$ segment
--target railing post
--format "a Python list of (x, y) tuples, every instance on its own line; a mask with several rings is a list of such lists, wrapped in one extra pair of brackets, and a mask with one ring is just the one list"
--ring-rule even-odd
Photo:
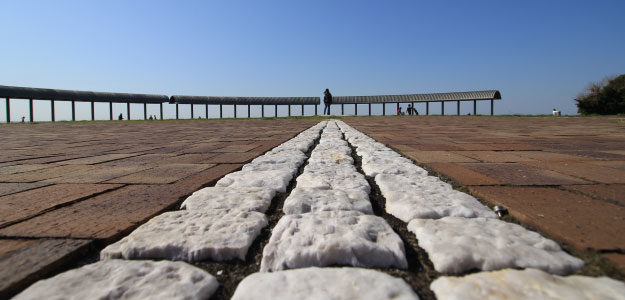
[(190, 104), (191, 112), (191, 119), (194, 119), (194, 114), (193, 107), (194, 109), (193, 105), (194, 104)]
[(261, 117), (264, 118), (264, 105), (261, 105)]
[(493, 99), (489, 100), (491, 101), (491, 111), (490, 113), (492, 117), (494, 114), (494, 101)]
[(341, 107), (341, 115), (344, 115), (344, 105), (342, 102)]
[(477, 100), (473, 100), (473, 115), (476, 115), (476, 104)]
[(396, 112), (398, 112), (400, 107), (399, 101), (396, 105)]
[(301, 115), (304, 116), (304, 104), (302, 104), (301, 107)]
[(95, 120), (94, 111), (95, 111), (94, 108), (94, 103), (95, 102), (91, 101), (91, 120), (93, 121)]
[(148, 119), (148, 104), (144, 102), (143, 103), (143, 119), (146, 120)]
[(318, 105), (317, 104), (313, 105), (315, 106), (315, 116), (319, 115), (318, 114)]
[(113, 120), (113, 103), (111, 102), (109, 102), (110, 118), (110, 120)]
[(55, 122), (55, 107), (54, 100), (51, 100), (51, 121), (54, 122)]
[(33, 99), (29, 99), (29, 111), (30, 119), (29, 119), (31, 123), (34, 122), (33, 104)]
[(179, 105), (180, 104), (176, 103), (176, 120), (180, 119), (179, 118)]
[(291, 115), (291, 106), (292, 105), (288, 104), (288, 117), (292, 116)]
[(274, 114), (276, 118), (278, 117), (277, 110), (277, 105), (278, 104), (274, 105)]
[(382, 103), (383, 109), (383, 116), (385, 116), (385, 103), (384, 102)]
[(430, 102), (426, 101), (426, 115), (429, 115), (429, 103)]
[(5, 98), (6, 100), (6, 117), (7, 123), (10, 123), (10, 98)]
[(460, 102), (458, 99), (457, 104), (457, 115), (460, 115)]
[(252, 105), (248, 104), (248, 110), (247, 115), (248, 113), (248, 118), (251, 118), (250, 111), (250, 106)]
[(354, 106), (355, 104), (355, 114), (357, 117), (358, 113), (357, 106), (359, 104), (355, 103)]
[(368, 115), (371, 116), (371, 103), (368, 103)]
[(234, 117), (236, 120), (237, 116), (237, 105), (235, 104), (233, 105), (234, 109)]
[(411, 104), (412, 106), (412, 108), (415, 112), (416, 110), (415, 105), (413, 101)]
[(161, 101), (160, 106), (160, 119), (163, 120), (163, 104)]
[(205, 104), (205, 118), (208, 119), (208, 104)]
[(220, 114), (219, 112), (220, 119), (223, 118), (223, 105), (221, 104), (219, 104), (219, 106)]
[(75, 114), (75, 101), (72, 100), (71, 102), (72, 110), (71, 108), (72, 114), (72, 121), (76, 121)]
[(130, 102), (127, 102), (127, 120), (131, 120), (130, 115)]
[(445, 109), (444, 105), (444, 101), (441, 101), (441, 115), (444, 115), (445, 111), (444, 113), (444, 107)]

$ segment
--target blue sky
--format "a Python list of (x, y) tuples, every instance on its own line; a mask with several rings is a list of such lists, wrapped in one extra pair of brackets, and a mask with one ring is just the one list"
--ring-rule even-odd
[[(499, 114), (543, 114), (557, 108), (568, 114), (576, 114), (576, 108), (572, 99), (592, 81), (598, 81), (606, 76), (625, 73), (625, 1), (315, 1), (22, 1), (0, 1), (0, 37), (0, 85), (103, 91), (172, 94), (243, 96), (319, 96), (326, 87), (336, 95), (398, 94), (495, 89), (502, 91), (503, 100), (496, 102), (495, 112)], [(12, 101), (12, 119), (27, 113), (23, 101)], [(36, 118), (46, 119), (49, 104), (36, 104)], [(70, 113), (64, 103), (56, 111), (65, 116)], [(445, 106), (446, 113), (455, 113), (455, 102)], [(4, 101), (0, 101), (0, 119), (5, 120)], [(477, 108), (487, 114), (488, 105), (486, 101)], [(462, 107), (463, 114), (472, 110), (468, 103)], [(430, 113), (440, 113), (440, 106), (435, 104)], [(79, 107), (79, 113), (89, 110), (86, 104)]]

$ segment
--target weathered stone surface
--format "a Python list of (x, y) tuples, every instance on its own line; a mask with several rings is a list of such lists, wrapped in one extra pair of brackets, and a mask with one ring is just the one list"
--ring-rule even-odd
[(367, 193), (363, 191), (322, 190), (313, 188), (297, 187), (291, 191), (289, 196), (285, 201), (283, 209), (285, 214), (298, 214), (323, 211), (351, 210), (358, 211), (368, 214), (373, 214), (371, 203)]
[(419, 299), (406, 282), (399, 278), (393, 277), (379, 271), (356, 268), (313, 268), (290, 270), (268, 273), (255, 273), (245, 278), (238, 286), (232, 298), (234, 300), (261, 299), (275, 300), (306, 299), (334, 299), (339, 300), (346, 299), (369, 299), (374, 300), (391, 299), (398, 300)]
[(44, 183), (37, 182), (35, 183), (0, 183), (0, 197), (3, 196), (21, 192), (49, 185)]
[(501, 182), (496, 179), (471, 170), (465, 168), (458, 164), (450, 163), (429, 163), (428, 166), (432, 168), (435, 172), (441, 173), (451, 178), (461, 184), (466, 185), (490, 185), (501, 184)]
[(496, 178), (504, 184), (517, 185), (552, 185), (575, 184), (586, 184), (590, 182), (584, 180), (540, 168), (533, 167), (518, 163), (469, 163), (461, 165), (466, 168), (490, 177)]
[(239, 188), (231, 187), (207, 187), (195, 192), (182, 203), (181, 208), (191, 211), (206, 211), (216, 209), (227, 209), (247, 211), (257, 211), (263, 213), (267, 210), (276, 192), (272, 189), (260, 187), (243, 187)]
[(460, 154), (449, 151), (403, 151), (405, 155), (416, 161), (420, 163), (445, 162), (476, 162), (477, 160)]
[(278, 192), (284, 193), (295, 171), (291, 169), (286, 170), (277, 170), (255, 171), (240, 171), (228, 174), (217, 182), (215, 186), (220, 187), (262, 187), (274, 189)]
[(562, 275), (572, 273), (583, 266), (583, 261), (562, 251), (558, 244), (518, 225), (496, 219), (480, 218), (469, 219), (465, 218), (447, 217), (438, 220), (414, 219), (408, 225), (408, 229), (416, 235), (419, 245), (427, 252), (437, 271), (449, 274), (458, 274), (472, 269), (487, 270), (495, 270), (507, 268), (537, 268), (552, 273)]
[(299, 176), (297, 178), (297, 186), (300, 187), (313, 188), (323, 190), (363, 191), (368, 194), (370, 190), (370, 187), (364, 176), (356, 171), (354, 165), (347, 165), (339, 167), (335, 164), (333, 168), (331, 165), (315, 164), (311, 163), (304, 168), (304, 172)]
[(215, 291), (219, 284), (213, 276), (203, 270), (182, 262), (158, 261), (159, 262), (146, 261), (104, 260), (62, 273), (54, 277), (37, 282), (12, 299), (62, 299), (68, 297), (75, 299), (208, 299)]
[(497, 218), (496, 214), (473, 197), (467, 194), (452, 189), (450, 185), (441, 181), (437, 177), (429, 176), (416, 176), (408, 177), (400, 175), (379, 174), (375, 179), (379, 187), (382, 194), (386, 199), (386, 211), (405, 222), (418, 218), (436, 219), (448, 216), (466, 217), (469, 218), (478, 217)]
[(259, 157), (255, 159), (251, 162), (243, 166), (242, 170), (247, 171), (255, 171), (278, 170), (293, 170), (294, 173), (299, 167), (307, 158), (302, 152), (298, 151), (291, 152), (282, 152), (278, 154), (264, 155)]
[(222, 261), (237, 258), (244, 261), (248, 249), (263, 227), (267, 226), (267, 219), (264, 214), (257, 212), (243, 212), (239, 210), (216, 209), (208, 211), (177, 211), (164, 213), (153, 218), (119, 241), (103, 249), (100, 256), (105, 259), (115, 258), (136, 259), (163, 259), (193, 261), (211, 260)]
[(405, 256), (403, 242), (387, 223), (384, 219), (376, 216), (366, 215), (356, 211), (324, 211), (322, 212), (283, 216), (274, 228), (269, 243), (264, 247), (261, 265), (261, 272), (315, 266), (346, 265), (364, 267), (390, 267), (407, 268), (407, 262)]
[(573, 276), (563, 277), (546, 273), (539, 270), (532, 269), (518, 270), (506, 269), (501, 271), (489, 272), (482, 272), (461, 277), (440, 277), (433, 282), (430, 287), (439, 299), (465, 299), (469, 300), (494, 299), (546, 299), (579, 300), (602, 299), (625, 299), (625, 283), (605, 277), (596, 278), (583, 276)]
[(402, 158), (390, 159), (380, 159), (372, 158), (362, 163), (362, 170), (367, 176), (374, 177), (379, 174), (401, 175), (408, 176), (416, 175), (421, 176), (427, 176), (428, 172), (422, 168), (415, 165), (411, 161), (401, 157)]
[(47, 239), (41, 239), (37, 240), (0, 240), (0, 276), (0, 298), (7, 299), (33, 282), (49, 275), (61, 266), (69, 263), (82, 255), (84, 250), (91, 244), (91, 240)]

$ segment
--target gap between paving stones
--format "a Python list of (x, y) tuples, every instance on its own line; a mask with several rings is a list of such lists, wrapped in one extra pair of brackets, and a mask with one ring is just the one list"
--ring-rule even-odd
[(305, 154), (307, 158), (305, 162), (300, 166), (288, 185), (285, 193), (277, 192), (272, 200), (268, 209), (264, 213), (268, 220), (268, 225), (264, 227), (249, 248), (244, 262), (237, 259), (219, 262), (207, 260), (200, 262), (186, 262), (204, 270), (216, 277), (220, 285), (210, 299), (213, 300), (230, 299), (239, 284), (244, 278), (253, 273), (259, 272), (262, 256), (263, 249), (270, 239), (272, 231), (278, 221), (284, 214), (282, 209), (285, 201), (295, 187), (297, 177), (302, 174), (304, 169), (308, 164), (308, 160), (312, 152), (319, 143), (321, 133)]
[[(537, 232), (544, 237), (552, 240), (559, 244), (563, 251), (575, 257), (582, 259), (585, 263), (583, 268), (569, 275), (580, 275), (596, 277), (605, 276), (618, 280), (625, 281), (625, 272), (621, 270), (608, 260), (600, 256), (603, 250), (599, 250), (591, 249), (583, 250), (575, 248), (566, 241), (553, 237), (534, 225), (523, 222), (508, 214), (498, 219), (507, 222), (517, 224), (531, 231)], [(453, 189), (463, 192), (472, 196), (485, 206), (492, 208), (494, 205), (481, 197), (470, 192), (466, 186), (461, 184), (450, 177), (431, 168), (427, 164), (423, 164), (403, 155), (400, 150), (389, 145), (385, 145), (394, 151), (413, 162), (416, 165), (426, 170), (430, 176), (435, 176), (448, 184), (452, 185)], [(542, 187), (549, 187), (571, 192), (570, 190), (565, 189), (558, 185), (545, 185)], [(378, 188), (373, 178), (367, 177), (372, 187), (372, 193), (374, 188)], [(616, 252), (607, 252), (610, 253), (625, 253), (624, 249), (610, 249), (606, 251), (616, 250)], [(384, 213), (385, 201), (384, 197), (380, 194), (383, 202), (381, 208)], [(496, 184), (494, 185), (483, 185), (486, 186), (506, 186), (502, 184)], [(466, 275), (477, 272), (473, 271), (465, 274)], [(374, 204), (374, 211), (377, 209)], [(526, 186), (530, 188), (536, 186)], [(409, 234), (414, 235), (410, 231)], [(389, 215), (393, 219), (394, 217)]]
[(357, 155), (355, 147), (345, 139), (343, 132), (343, 139), (347, 141), (351, 151), (351, 155), (354, 160), (354, 164), (358, 172), (365, 176), (371, 188), (369, 196), (372, 206), (375, 215), (383, 218), (399, 236), (403, 242), (408, 265), (408, 269), (390, 268), (378, 268), (376, 269), (394, 277), (401, 278), (409, 284), (422, 300), (436, 299), (435, 295), (430, 289), (431, 282), (438, 278), (441, 274), (436, 271), (425, 250), (419, 247), (415, 234), (408, 231), (407, 224), (394, 216), (387, 213), (385, 209), (386, 201), (379, 188), (374, 178), (366, 175), (362, 169), (362, 157)]

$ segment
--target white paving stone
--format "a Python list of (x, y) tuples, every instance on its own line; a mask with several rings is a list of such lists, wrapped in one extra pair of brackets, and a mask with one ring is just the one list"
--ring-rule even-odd
[(244, 260), (248, 249), (263, 227), (267, 226), (267, 219), (264, 214), (257, 212), (244, 212), (237, 210), (216, 209), (208, 211), (177, 211), (164, 213), (153, 218), (116, 243), (108, 246), (100, 254), (101, 258), (150, 259), (168, 259), (173, 260), (196, 261), (208, 260), (221, 261), (237, 258)]
[[(319, 169), (312, 171), (312, 167), (306, 172), (306, 167), (302, 174), (296, 179), (298, 187), (304, 187), (325, 190), (362, 191), (368, 194), (370, 191), (370, 186), (363, 175), (355, 171), (351, 172), (349, 168), (345, 168), (333, 167), (335, 168)], [(353, 167), (352, 165), (348, 165), (346, 166)]]
[(436, 270), (442, 273), (451, 274), (457, 274), (474, 269), (485, 270), (495, 270), (507, 268), (536, 268), (555, 274), (563, 275), (572, 273), (583, 266), (583, 261), (562, 251), (558, 244), (516, 224), (505, 222), (497, 219), (481, 218), (467, 218), (447, 217), (438, 220), (420, 219), (414, 219), (408, 225), (408, 229), (416, 235), (419, 244), (428, 254)]
[(572, 276), (564, 277), (553, 275), (535, 269), (517, 270), (508, 269), (494, 272), (482, 272), (461, 277), (439, 277), (430, 286), (439, 300), (476, 300), (487, 299), (491, 300), (500, 299), (525, 299), (532, 300), (536, 299), (567, 300), (614, 299), (625, 299), (625, 286), (623, 282), (604, 277), (597, 278), (582, 276)]
[(244, 211), (257, 211), (263, 213), (267, 210), (276, 192), (275, 190), (267, 188), (252, 187), (242, 188), (220, 187), (207, 187), (195, 192), (182, 203), (181, 209), (186, 209), (190, 211), (204, 211), (216, 209), (230, 209), (234, 210), (238, 209)]
[(215, 186), (220, 187), (264, 187), (273, 189), (279, 192), (284, 193), (291, 179), (298, 170), (288, 169), (286, 170), (276, 170), (254, 171), (246, 170), (248, 171), (239, 171), (228, 174), (218, 181)]
[(493, 218), (497, 218), (496, 214), (472, 196), (452, 189), (450, 185), (441, 181), (437, 177), (427, 176), (418, 176), (408, 177), (400, 175), (378, 174), (375, 179), (386, 202), (385, 210), (390, 214), (406, 222), (416, 218), (420, 218), (435, 219), (450, 216), (470, 218), (478, 217)]
[(363, 267), (390, 267), (407, 268), (407, 264), (402, 240), (382, 218), (355, 211), (325, 211), (321, 212), (282, 216), (273, 230), (270, 240), (263, 250), (263, 256), (261, 264), (261, 272), (314, 266), (347, 265)]
[(13, 298), (21, 300), (28, 299), (207, 299), (215, 292), (219, 284), (213, 276), (203, 270), (182, 262), (158, 261), (160, 262), (143, 261), (104, 260), (65, 272), (48, 279), (40, 280)]
[(362, 212), (366, 214), (373, 214), (371, 203), (368, 194), (363, 191), (322, 190), (318, 189), (295, 187), (285, 201), (283, 209), (285, 214), (299, 214), (311, 212), (346, 210), (353, 210)]
[(363, 171), (367, 176), (374, 177), (379, 174), (402, 175), (407, 176), (405, 177), (418, 176), (422, 177), (428, 175), (428, 172), (424, 169), (415, 165), (411, 162), (386, 160), (387, 159), (371, 159), (366, 163), (362, 162), (362, 167)]
[(372, 300), (382, 300), (386, 299), (401, 300), (414, 300), (419, 299), (407, 283), (402, 280), (378, 271), (359, 268), (314, 268), (309, 268), (268, 273), (255, 273), (248, 276), (240, 282), (232, 298), (234, 300), (246, 300), (250, 299), (261, 300), (322, 299), (345, 300), (351, 299)]
[(292, 150), (289, 152), (285, 151), (274, 154), (267, 154), (259, 157), (255, 159), (251, 162), (243, 166), (242, 171), (255, 171), (278, 170), (291, 170), (295, 173), (299, 167), (307, 158), (305, 154), (297, 150)]
[(354, 161), (349, 152), (348, 153), (331, 150), (325, 151), (313, 151), (309, 160), (309, 163), (326, 162), (337, 164), (346, 164), (353, 165)]

